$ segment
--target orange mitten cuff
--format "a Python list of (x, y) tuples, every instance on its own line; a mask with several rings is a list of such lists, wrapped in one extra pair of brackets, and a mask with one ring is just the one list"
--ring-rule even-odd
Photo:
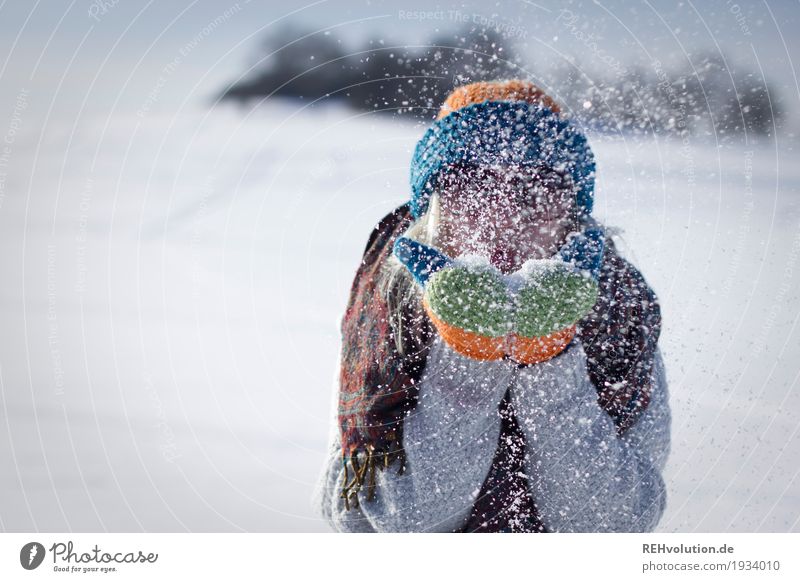
[(566, 328), (541, 337), (526, 337), (513, 333), (498, 337), (487, 336), (468, 331), (445, 322), (434, 314), (427, 299), (423, 297), (423, 306), (428, 316), (442, 338), (454, 351), (471, 358), (486, 361), (499, 360), (507, 357), (520, 364), (534, 364), (548, 360), (562, 352), (573, 338), (576, 332), (576, 326), (572, 325)]

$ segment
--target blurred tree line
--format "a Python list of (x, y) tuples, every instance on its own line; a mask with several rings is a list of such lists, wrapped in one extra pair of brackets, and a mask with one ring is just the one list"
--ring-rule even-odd
[[(512, 41), (491, 28), (467, 27), (456, 31), (440, 33), (421, 46), (393, 45), (381, 39), (369, 39), (360, 48), (349, 48), (329, 30), (310, 32), (293, 25), (265, 39), (249, 73), (223, 89), (221, 99), (242, 102), (276, 96), (289, 96), (307, 101), (340, 100), (355, 108), (427, 120), (434, 119), (440, 104), (455, 86), (475, 81), (517, 77), (531, 78)], [(563, 63), (553, 71), (545, 86), (577, 122), (601, 131), (687, 135), (712, 135), (719, 137), (734, 134), (770, 135), (785, 115), (769, 83), (754, 73), (735, 70), (720, 55), (711, 53), (694, 57), (686, 70), (662, 70), (659, 66), (626, 68), (613, 74), (585, 74), (578, 63)]]

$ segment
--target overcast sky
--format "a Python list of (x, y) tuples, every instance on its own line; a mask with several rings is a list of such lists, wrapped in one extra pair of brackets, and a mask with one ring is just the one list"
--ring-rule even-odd
[(576, 58), (589, 75), (617, 60), (625, 64), (634, 62), (688, 65), (702, 53), (717, 52), (744, 69), (758, 71), (774, 82), (793, 111), (800, 95), (794, 61), (800, 53), (800, 40), (795, 33), (800, 23), (800, 1), (727, 1), (645, 2), (615, 0), (604, 2), (511, 1), (492, 4), (484, 2), (371, 1), (367, 2), (323, 0), (306, 4), (257, 0), (233, 2), (209, 1), (134, 2), (129, 0), (84, 0), (69, 2), (34, 2), (18, 0), (0, 3), (0, 104), (6, 109), (22, 88), (31, 91), (31, 107), (36, 105), (37, 95), (54, 107), (84, 102), (89, 93), (96, 107), (138, 105), (156, 92), (160, 108), (207, 100), (222, 84), (243, 73), (264, 37), (293, 23), (320, 28), (335, 27), (339, 35), (355, 45), (362, 39), (376, 35), (399, 44), (423, 43), (436, 30), (449, 30), (461, 23), (489, 23), (514, 40), (534, 72)]

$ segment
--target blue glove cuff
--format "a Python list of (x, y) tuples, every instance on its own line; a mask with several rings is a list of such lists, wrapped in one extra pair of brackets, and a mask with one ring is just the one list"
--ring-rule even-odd
[(579, 269), (589, 271), (595, 281), (599, 278), (599, 274), (602, 263), (605, 245), (604, 233), (601, 228), (588, 227), (568, 240), (560, 249), (558, 255), (562, 260), (573, 265)]
[(424, 287), (432, 274), (452, 264), (452, 260), (438, 250), (406, 237), (400, 236), (393, 245), (393, 253), (406, 267), (420, 286)]

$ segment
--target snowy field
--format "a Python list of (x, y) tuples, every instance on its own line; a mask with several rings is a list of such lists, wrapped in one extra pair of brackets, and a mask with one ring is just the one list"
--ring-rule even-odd
[[(133, 111), (55, 120), (26, 119), (17, 130), (0, 206), (1, 316), (0, 351), (0, 529), (8, 531), (329, 531), (309, 504), (323, 462), (332, 421), (339, 319), (367, 237), (376, 220), (407, 199), (410, 152), (424, 128), (338, 108), (309, 110), (276, 101), (255, 112), (189, 107), (163, 116)], [(599, 161), (595, 216), (624, 230), (617, 246), (639, 267), (662, 301), (664, 325), (660, 342), (669, 374), (673, 415), (671, 455), (667, 466), (668, 506), (658, 532), (800, 532), (800, 436), (798, 430), (800, 351), (800, 166), (788, 145), (718, 147), (715, 142), (646, 140), (594, 135), (589, 137)]]

